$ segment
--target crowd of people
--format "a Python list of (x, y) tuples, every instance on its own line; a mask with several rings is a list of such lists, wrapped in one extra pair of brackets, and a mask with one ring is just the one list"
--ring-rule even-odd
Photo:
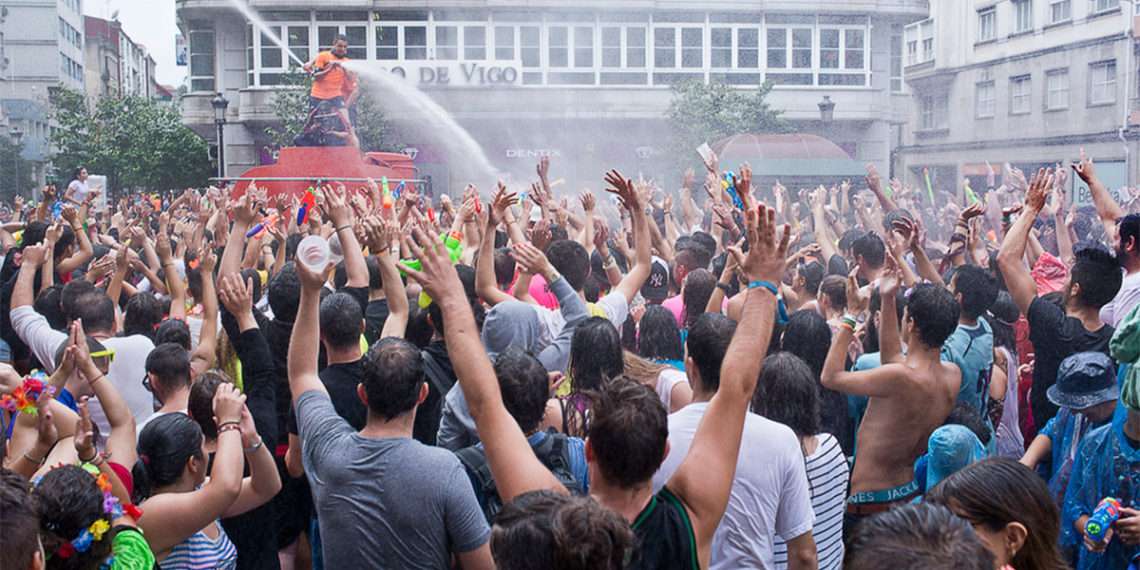
[[(1079, 162), (1026, 175), (1009, 166), (989, 177), (986, 191), (915, 189), (869, 169), (865, 182), (791, 191), (778, 183), (760, 189), (747, 165), (724, 177), (713, 155), (702, 184), (690, 169), (677, 190), (609, 171), (604, 192), (560, 196), (550, 187), (550, 161), (543, 158), (529, 187), (430, 199), (410, 189), (394, 197), (378, 185), (320, 187), (314, 206), (255, 186), (121, 197), (99, 212), (85, 186), (32, 204), (18, 197), (3, 221), (0, 275), (0, 567), (17, 569), (384, 568), (616, 569), (705, 568), (1123, 569), (1140, 557), (1140, 271), (1140, 216), (1115, 203), (1083, 151)], [(329, 244), (329, 261), (315, 264), (298, 246), (313, 239)], [(1093, 204), (1074, 205), (1066, 193), (1074, 176), (1089, 186)]]

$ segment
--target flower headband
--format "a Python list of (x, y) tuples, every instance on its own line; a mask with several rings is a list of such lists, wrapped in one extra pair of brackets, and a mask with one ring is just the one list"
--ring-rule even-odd
[(51, 395), (54, 391), (54, 387), (47, 385), (47, 376), (44, 372), (37, 370), (25, 378), (21, 386), (17, 387), (12, 393), (0, 396), (0, 407), (13, 413), (18, 412), (34, 415), (38, 413), (36, 405), (37, 400), (45, 390)]
[(87, 552), (95, 542), (99, 542), (110, 529), (108, 519), (112, 520), (122, 517), (125, 513), (137, 519), (142, 517), (142, 511), (133, 505), (122, 506), (112, 492), (112, 485), (107, 475), (100, 472), (98, 467), (89, 463), (85, 463), (80, 467), (95, 478), (98, 486), (103, 495), (103, 510), (107, 518), (100, 517), (91, 523), (87, 528), (83, 529), (75, 539), (61, 544), (55, 552), (60, 558), (67, 559), (76, 554)]

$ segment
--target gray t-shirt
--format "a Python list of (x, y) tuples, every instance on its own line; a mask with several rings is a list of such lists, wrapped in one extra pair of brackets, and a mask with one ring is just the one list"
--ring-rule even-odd
[(298, 399), (296, 410), (304, 467), (309, 480), (319, 519), (325, 568), (357, 567), (445, 569), (450, 567), (450, 554), (474, 551), (489, 541), (490, 532), (463, 467), (454, 454), (442, 449), (426, 446), (410, 438), (371, 439), (360, 436), (336, 413), (327, 393), (309, 390)]

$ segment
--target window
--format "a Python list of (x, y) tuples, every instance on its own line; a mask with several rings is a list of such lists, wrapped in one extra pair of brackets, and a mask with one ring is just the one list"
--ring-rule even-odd
[(1028, 114), (1031, 110), (1031, 100), (1032, 96), (1031, 81), (1031, 76), (1026, 75), (1024, 76), (1014, 77), (1010, 78), (1010, 113), (1013, 115)]
[(622, 28), (618, 27), (602, 27), (602, 66), (608, 68), (617, 68), (621, 67), (622, 53)]
[(834, 29), (822, 29), (820, 32), (820, 67), (824, 69), (838, 69), (840, 66), (840, 30)]
[(711, 49), (710, 56), (712, 68), (732, 68), (732, 36), (733, 30), (730, 28), (713, 28), (710, 33)]
[(455, 26), (435, 26), (435, 60), (458, 60), (458, 28)]
[[(261, 68), (276, 69), (280, 69), (284, 67), (284, 60), (281, 49), (277, 46), (268, 34), (260, 32), (260, 44)], [(276, 26), (271, 26), (270, 30), (279, 37), (281, 36), (280, 28)]]
[(541, 64), (540, 28), (536, 26), (523, 26), (519, 28), (520, 40), (520, 54), (523, 67), (539, 67)]
[(1069, 108), (1069, 77), (1067, 69), (1057, 69), (1046, 72), (1046, 95), (1045, 108), (1048, 110), (1056, 110)]
[(626, 68), (645, 68), (647, 61), (647, 31), (645, 27), (630, 27), (626, 29)]
[[(298, 60), (304, 62), (309, 60), (310, 52), (310, 30), (308, 26), (288, 26), (288, 35), (287, 42), (290, 50)], [(393, 30), (393, 37), (396, 35)]]
[(996, 94), (995, 83), (992, 81), (981, 82), (976, 84), (976, 118), (991, 118), (995, 116), (995, 110)]
[(1089, 105), (1111, 104), (1116, 102), (1116, 64), (1115, 60), (1106, 61), (1089, 64)]
[(1110, 11), (1115, 9), (1119, 6), (1120, 0), (1091, 0), (1091, 12), (1094, 14)]
[(564, 26), (553, 26), (548, 29), (548, 65), (551, 67), (567, 67), (569, 55), (569, 43), (568, 28)]
[(654, 31), (654, 66), (658, 68), (671, 68), (676, 67), (676, 28), (656, 28)]
[(798, 68), (808, 68), (812, 67), (813, 30), (809, 29), (794, 29), (792, 32), (792, 57), (793, 67)]
[(755, 69), (759, 67), (759, 30), (756, 28), (740, 28), (736, 30), (737, 38), (737, 68)]
[(196, 92), (213, 92), (215, 88), (215, 34), (210, 22), (191, 21), (188, 32), (190, 63), (189, 61), (190, 90)]
[(376, 59), (381, 60), (395, 60), (399, 59), (398, 54), (399, 49), (398, 44), (398, 28), (395, 26), (377, 26), (375, 29)]
[(978, 12), (978, 41), (981, 42), (992, 40), (996, 38), (996, 8), (992, 7)]
[(846, 29), (844, 32), (844, 68), (850, 70), (859, 70), (864, 69), (865, 55), (865, 34), (864, 30), (858, 29)]
[(897, 93), (903, 91), (903, 38), (902, 27), (896, 24), (892, 26), (890, 61), (890, 91)]
[(1032, 0), (1012, 0), (1014, 15), (1014, 33), (1030, 32), (1033, 28), (1032, 11)]
[(787, 54), (787, 29), (781, 28), (769, 28), (767, 31), (767, 67), (780, 69), (788, 67)]
[(907, 65), (915, 65), (929, 62), (934, 60), (933, 20), (929, 19), (909, 25), (905, 27), (905, 35), (907, 50)]
[(1052, 0), (1050, 4), (1050, 23), (1058, 23), (1071, 20), (1071, 0)]
[(590, 68), (594, 67), (594, 28), (585, 26), (578, 26), (574, 28), (574, 66), (577, 68)]
[(508, 26), (497, 26), (495, 29), (495, 60), (501, 60), (510, 61), (515, 59), (515, 28)]
[(681, 51), (682, 67), (689, 68), (699, 68), (703, 67), (703, 29), (699, 28), (684, 28), (682, 31), (682, 47)]
[(918, 40), (911, 40), (907, 42), (907, 65), (913, 65), (918, 63)]
[(412, 61), (427, 59), (427, 28), (424, 26), (406, 26), (404, 29), (404, 59)]
[(923, 96), (920, 101), (920, 126), (922, 130), (927, 130), (946, 129), (948, 124), (948, 96)]
[(463, 26), (463, 58), (466, 60), (474, 60), (479, 61), (486, 60), (486, 28), (483, 26)]

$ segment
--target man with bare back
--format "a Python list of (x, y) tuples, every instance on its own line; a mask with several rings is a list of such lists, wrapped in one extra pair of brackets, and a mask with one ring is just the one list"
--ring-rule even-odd
[[(959, 305), (948, 290), (934, 285), (919, 285), (911, 291), (903, 314), (901, 338), (895, 309), (901, 274), (897, 262), (889, 256), (879, 283), (882, 305), (880, 339), (882, 366), (866, 371), (844, 372), (844, 360), (859, 317), (867, 311), (868, 298), (859, 294), (855, 279), (858, 268), (851, 272), (848, 289), (848, 310), (833, 340), (820, 378), (824, 387), (846, 393), (869, 397), (869, 404), (857, 434), (856, 461), (851, 479), (851, 494), (848, 500), (846, 531), (851, 532), (859, 520), (910, 501), (920, 493), (913, 476), (914, 461), (925, 452), (928, 436), (941, 425), (954, 407), (962, 375), (956, 365), (941, 360), (940, 351), (945, 340), (953, 333), (959, 318)], [(906, 341), (907, 351), (903, 353), (901, 341)]]

